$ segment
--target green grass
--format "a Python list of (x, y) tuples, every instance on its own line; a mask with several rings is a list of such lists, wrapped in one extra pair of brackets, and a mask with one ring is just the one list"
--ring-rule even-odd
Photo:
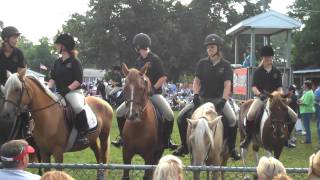
[[(319, 148), (317, 140), (316, 127), (315, 123), (313, 122), (311, 123), (312, 129), (312, 137), (313, 143), (309, 145), (299, 143), (303, 140), (303, 136), (297, 136), (297, 148), (293, 149), (284, 148), (283, 152), (279, 160), (282, 161), (286, 167), (308, 167), (308, 160), (310, 155), (315, 152), (317, 148)], [(64, 163), (96, 163), (93, 152), (89, 148), (80, 152), (68, 153), (64, 154)], [(117, 148), (112, 145), (110, 145), (111, 150), (109, 152), (109, 163), (113, 163), (122, 164), (122, 148)], [(117, 126), (116, 120), (113, 119), (111, 131), (111, 140), (115, 139), (119, 133)], [(173, 132), (172, 137), (176, 143), (180, 143), (179, 133), (178, 131), (176, 121), (175, 123)], [(143, 160), (140, 156), (136, 155), (133, 160), (133, 164), (144, 164)], [(248, 159), (248, 165), (254, 166), (253, 156), (251, 150), (249, 150)], [(241, 161), (235, 162), (228, 160), (228, 166), (242, 166)], [(186, 166), (190, 164), (190, 156), (186, 156), (181, 158)], [(260, 156), (265, 155), (264, 149), (260, 149)], [(168, 154), (173, 153), (167, 149), (163, 154)], [(176, 117), (179, 112), (175, 112)], [(237, 144), (239, 144), (239, 140), (237, 140)]]

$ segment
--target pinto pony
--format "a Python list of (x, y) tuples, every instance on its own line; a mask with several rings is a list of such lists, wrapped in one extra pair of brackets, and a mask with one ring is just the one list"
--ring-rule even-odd
[[(283, 95), (279, 92), (276, 91), (268, 95), (269, 97), (265, 106), (262, 110), (262, 117), (258, 119), (259, 113), (257, 113), (255, 121), (255, 125), (253, 131), (253, 135), (252, 139), (253, 143), (253, 150), (255, 154), (255, 159), (257, 165), (259, 160), (258, 154), (259, 148), (262, 147), (267, 151), (269, 157), (273, 154), (275, 158), (279, 159), (284, 145), (289, 137), (289, 131), (288, 124), (291, 123), (289, 119), (287, 101)], [(245, 133), (244, 121), (245, 121), (248, 111), (250, 107), (254, 100), (249, 100), (241, 105), (239, 115), (239, 125), (241, 141), (244, 139)], [(242, 149), (241, 154), (243, 159), (243, 163), (246, 164), (246, 159), (247, 149)]]
[[(40, 83), (37, 79), (25, 75), (27, 69), (22, 69), (8, 78), (5, 87), (5, 96), (6, 100), (4, 104), (4, 116), (12, 120), (18, 116), (22, 111), (29, 111), (31, 114), (35, 125), (33, 135), (36, 143), (40, 149), (41, 157), (44, 163), (50, 163), (50, 157), (53, 156), (56, 163), (63, 163), (63, 153), (65, 152), (70, 131), (66, 122), (65, 121), (65, 115), (59, 99), (46, 87)], [(86, 97), (85, 101), (91, 108), (96, 117), (98, 125), (96, 131), (88, 134), (89, 144), (84, 145), (76, 144), (70, 149), (70, 152), (82, 150), (90, 146), (94, 153), (97, 163), (106, 163), (109, 144), (109, 134), (111, 126), (113, 111), (110, 105), (101, 99), (94, 97)]]
[[(161, 124), (157, 121), (155, 109), (148, 95), (151, 88), (151, 83), (146, 74), (149, 65), (147, 62), (140, 70), (134, 69), (128, 69), (124, 63), (122, 66), (122, 71), (126, 78), (125, 82), (124, 91), (124, 97), (126, 104), (126, 121), (123, 128), (123, 158), (124, 164), (131, 164), (132, 157), (136, 154), (140, 155), (144, 160), (146, 165), (152, 165), (157, 164), (162, 155), (164, 148), (161, 137), (158, 132), (159, 127), (160, 128)], [(152, 178), (152, 170), (146, 170), (143, 179), (148, 180)], [(123, 175), (123, 179), (129, 179), (129, 170), (125, 169)]]
[[(218, 116), (213, 103), (208, 102), (204, 104), (197, 108), (190, 119), (188, 119), (187, 140), (188, 148), (191, 155), (191, 165), (196, 166), (210, 165), (219, 166), (224, 166), (227, 164), (228, 156), (228, 148), (224, 139), (224, 131), (223, 124), (221, 120), (223, 116)], [(213, 179), (223, 178), (223, 174), (213, 172), (212, 175)], [(194, 179), (199, 180), (200, 172), (194, 172)], [(207, 172), (207, 179), (209, 179), (209, 172)]]

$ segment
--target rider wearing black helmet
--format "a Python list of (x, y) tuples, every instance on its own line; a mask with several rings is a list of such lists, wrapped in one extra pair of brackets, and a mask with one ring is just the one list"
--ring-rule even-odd
[(18, 30), (18, 29), (12, 26), (7, 26), (9, 27), (6, 27), (2, 30), (1, 37), (3, 41), (2, 45), (0, 49), (0, 85), (4, 85), (7, 79), (7, 71), (10, 71), (11, 73), (15, 73), (17, 72), (19, 68), (25, 68), (25, 65), (26, 66), (24, 57), (22, 51), (16, 47), (18, 40), (19, 37), (21, 33)]
[[(252, 86), (252, 90), (255, 96), (254, 100), (249, 109), (247, 114), (245, 130), (246, 131), (246, 135), (245, 139), (241, 142), (240, 147), (245, 149), (249, 145), (252, 135), (252, 130), (254, 127), (254, 122), (256, 115), (266, 102), (268, 97), (266, 93), (271, 93), (274, 91), (278, 91), (283, 92), (282, 85), (282, 78), (281, 73), (274, 65), (273, 67), (272, 59), (274, 55), (274, 52), (271, 46), (265, 46), (261, 49), (260, 54), (262, 60), (261, 62), (255, 71), (253, 75)], [(296, 121), (297, 117), (296, 113), (288, 106), (288, 114), (292, 122), (288, 125), (289, 127), (289, 132), (291, 132)]]
[[(159, 109), (159, 110), (165, 119), (165, 123), (164, 132), (165, 135), (164, 140), (165, 148), (175, 149), (176, 145), (172, 142), (171, 142), (170, 138), (172, 131), (174, 121), (174, 117), (173, 112), (169, 104), (166, 100), (162, 95), (162, 86), (166, 81), (167, 77), (165, 73), (163, 68), (161, 59), (155, 54), (150, 50), (151, 43), (151, 39), (148, 35), (143, 33), (138, 33), (140, 34), (135, 35), (133, 39), (133, 45), (137, 53), (139, 53), (139, 56), (136, 61), (135, 68), (139, 69), (149, 62), (150, 66), (146, 74), (150, 80), (152, 85), (151, 100)], [(121, 137), (121, 133), (125, 120), (125, 103), (122, 103), (117, 110), (117, 117), (118, 125), (120, 132)], [(114, 145), (118, 146), (121, 144), (121, 140), (117, 142), (113, 142)]]
[(225, 124), (227, 128), (229, 137), (228, 138), (228, 145), (230, 156), (235, 160), (239, 160), (240, 157), (235, 148), (235, 143), (237, 131), (237, 127), (236, 116), (228, 100), (231, 93), (231, 83), (233, 79), (233, 75), (230, 63), (222, 57), (222, 48), (224, 40), (219, 36), (215, 34), (209, 34), (204, 41), (204, 46), (206, 49), (208, 56), (200, 60), (197, 65), (194, 79), (193, 84), (193, 94), (194, 92), (193, 104), (189, 104), (183, 109), (179, 115), (178, 120), (179, 131), (182, 144), (174, 153), (174, 155), (182, 155), (188, 152), (186, 141), (187, 123), (186, 118), (192, 113), (190, 112), (194, 110), (203, 103), (207, 102), (211, 102), (215, 104), (216, 110), (224, 115)]
[(69, 34), (60, 34), (55, 41), (56, 47), (61, 57), (55, 61), (51, 70), (51, 78), (48, 85), (51, 90), (55, 85), (57, 90), (57, 91), (61, 96), (65, 97), (72, 107), (76, 115), (76, 127), (80, 133), (80, 137), (79, 141), (85, 144), (88, 143), (88, 139), (85, 136), (88, 130), (88, 126), (87, 121), (86, 112), (84, 108), (85, 103), (85, 99), (84, 95), (81, 90), (81, 86), (83, 79), (83, 71), (82, 66), (80, 62), (76, 57), (75, 44), (74, 38)]
[[(20, 68), (24, 68), (26, 67), (26, 63), (22, 51), (16, 47), (17, 45), (18, 39), (21, 33), (18, 30), (18, 29), (12, 26), (8, 26), (3, 29), (1, 33), (1, 37), (3, 41), (2, 45), (0, 49), (0, 85), (4, 85), (7, 80), (7, 71), (14, 73), (18, 72)], [(28, 138), (31, 136), (31, 132), (29, 128), (29, 114), (27, 113), (23, 113), (18, 117), (18, 121), (20, 118), (23, 123), (24, 123), (23, 136), (27, 136), (24, 138)], [(3, 132), (6, 130), (0, 130)], [(1, 91), (0, 94), (2, 93)]]

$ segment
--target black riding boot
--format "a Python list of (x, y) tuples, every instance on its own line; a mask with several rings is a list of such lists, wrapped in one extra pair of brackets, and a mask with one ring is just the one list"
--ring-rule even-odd
[(246, 121), (245, 132), (246, 132), (245, 139), (240, 143), (240, 147), (246, 149), (248, 148), (248, 146), (250, 143), (253, 133), (252, 134), (254, 126), (254, 121)]
[(86, 113), (85, 110), (82, 110), (81, 112), (77, 114), (76, 118), (76, 122), (75, 126), (77, 129), (79, 133), (79, 137), (78, 142), (84, 144), (88, 144), (89, 142), (88, 138), (86, 137), (87, 131), (88, 133), (89, 127), (87, 121)]
[(119, 147), (123, 145), (122, 136), (122, 132), (125, 122), (126, 118), (124, 117), (117, 117), (118, 128), (119, 130), (119, 135), (118, 139), (111, 142), (114, 146)]
[(22, 136), (26, 139), (30, 138), (32, 137), (32, 133), (30, 127), (30, 122), (29, 113), (27, 112), (22, 113), (19, 117), (19, 120), (23, 121), (22, 122)]
[(168, 148), (172, 150), (175, 150), (177, 147), (177, 145), (172, 141), (170, 137), (171, 137), (171, 135), (173, 128), (174, 123), (173, 119), (172, 121), (165, 120), (164, 125), (164, 148)]
[(240, 160), (241, 157), (240, 156), (236, 150), (235, 147), (237, 132), (237, 126), (233, 126), (235, 127), (230, 127), (228, 128), (229, 132), (228, 143), (229, 152), (230, 156), (234, 159), (232, 160)]
[(188, 124), (186, 117), (182, 117), (180, 120), (180, 123), (178, 123), (178, 127), (181, 141), (181, 145), (173, 152), (173, 155), (180, 156), (185, 156), (183, 155), (188, 154), (188, 150), (186, 140), (186, 136)]

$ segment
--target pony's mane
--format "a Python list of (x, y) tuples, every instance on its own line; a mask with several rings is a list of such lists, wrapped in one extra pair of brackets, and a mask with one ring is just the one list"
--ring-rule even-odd
[(34, 82), (41, 90), (53, 100), (55, 101), (59, 101), (59, 99), (55, 94), (51, 92), (52, 91), (35, 77), (36, 76), (31, 75), (27, 75), (26, 77)]
[(283, 102), (283, 97), (282, 97), (280, 92), (278, 91), (273, 91), (275, 92), (271, 93), (272, 97), (272, 101), (271, 102), (269, 98), (270, 103), (270, 107), (277, 105), (286, 106), (288, 106), (284, 103), (286, 102)]
[(195, 145), (201, 149), (205, 150), (204, 140), (203, 139), (207, 133), (209, 139), (212, 144), (213, 142), (213, 137), (211, 129), (209, 127), (208, 122), (206, 118), (199, 118), (196, 126), (194, 129), (193, 133), (195, 142)]

